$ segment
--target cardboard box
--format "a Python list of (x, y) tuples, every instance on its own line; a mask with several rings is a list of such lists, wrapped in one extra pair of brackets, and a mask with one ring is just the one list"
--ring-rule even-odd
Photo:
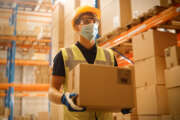
[(38, 120), (49, 120), (48, 112), (39, 112), (38, 115)]
[(0, 116), (4, 115), (5, 107), (4, 106), (0, 106)]
[(160, 0), (160, 6), (167, 7), (170, 5), (169, 1), (167, 0)]
[(175, 87), (177, 88), (172, 88), (168, 89), (168, 100), (169, 104), (170, 114), (175, 115), (180, 115), (180, 87)]
[(5, 116), (0, 116), (0, 120), (8, 120), (8, 118), (3, 117)]
[(167, 90), (165, 86), (161, 86), (151, 85), (152, 86), (147, 86), (139, 88), (136, 89), (137, 93), (136, 92), (137, 96), (137, 111), (138, 115), (154, 115), (167, 114), (169, 113), (168, 106), (168, 101)]
[(68, 84), (68, 88), (70, 92), (74, 92), (79, 94), (79, 98), (78, 105), (87, 107), (88, 110), (97, 111), (97, 110), (104, 111), (121, 111), (122, 108), (133, 108), (134, 106), (134, 91), (132, 74), (130, 69), (124, 68), (120, 68), (108, 66), (100, 65), (85, 64), (81, 64), (77, 66), (71, 71), (69, 76), (71, 76), (69, 79)]
[(166, 85), (167, 88), (180, 87), (180, 66), (176, 66), (170, 69), (166, 69), (165, 71), (165, 75)]
[(161, 120), (174, 120), (172, 115), (162, 115), (161, 118)]
[(165, 53), (166, 67), (169, 68), (179, 65), (180, 65), (180, 47), (174, 46), (167, 48), (163, 51), (165, 51)]
[(140, 61), (135, 62), (135, 81), (136, 87), (142, 87), (146, 85), (150, 85), (155, 84), (160, 85), (165, 84), (164, 70), (165, 68), (165, 58), (156, 56), (157, 57), (151, 57), (151, 58)]
[(160, 115), (139, 115), (137, 116), (138, 120), (162, 120)]
[(9, 117), (10, 113), (10, 109), (6, 107), (5, 107), (4, 111), (4, 115), (5, 117)]
[(175, 34), (170, 33), (166, 32), (162, 32), (154, 30), (149, 30), (145, 32), (134, 37), (132, 43), (133, 41), (133, 45), (134, 59), (136, 61), (155, 56), (164, 56), (164, 49), (170, 46), (175, 45), (176, 45), (176, 39), (177, 39)]
[[(101, 14), (101, 25), (102, 35), (104, 35), (110, 32), (111, 32), (118, 27), (124, 27), (132, 20), (131, 5), (131, 0), (100, 0), (100, 4), (101, 8), (100, 6)], [(124, 12), (125, 11), (127, 12)]]
[(175, 119), (172, 120), (180, 120), (180, 115), (176, 115), (172, 117)]
[(59, 48), (63, 47), (62, 46), (64, 47), (65, 34), (64, 30), (65, 28), (64, 24), (65, 26), (64, 19), (65, 21), (64, 11), (65, 13), (64, 8), (64, 6), (59, 2), (54, 6), (56, 6), (52, 14), (52, 31), (51, 29), (52, 41), (53, 53), (52, 53), (54, 57), (56, 55), (59, 50)]
[(50, 115), (49, 113), (50, 117), (49, 115), (50, 119), (51, 120), (64, 120), (64, 105), (59, 105), (52, 103), (50, 103)]
[[(33, 120), (31, 119), (35, 120), (37, 119), (34, 119), (30, 116), (32, 115), (26, 115), (24, 116), (14, 116), (14, 120)], [(48, 120), (46, 119), (45, 119), (43, 120)], [(39, 120), (39, 119), (38, 118), (38, 120)]]

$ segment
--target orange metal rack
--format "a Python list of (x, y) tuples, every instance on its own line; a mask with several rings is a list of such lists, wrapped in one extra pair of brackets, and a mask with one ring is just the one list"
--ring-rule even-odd
[[(126, 61), (120, 57), (121, 58), (116, 58), (118, 65), (119, 66), (125, 66), (131, 64), (127, 61)], [(127, 54), (125, 56), (132, 61), (133, 61), (133, 54), (131, 53)]]
[(0, 86), (1, 91), (2, 90), (6, 90), (10, 87), (14, 87), (15, 91), (48, 91), (49, 87), (49, 84), (20, 84), (12, 83), (14, 84), (5, 83), (1, 83)]
[[(14, 97), (46, 97), (49, 95), (46, 93), (14, 93)], [(6, 95), (3, 91), (1, 94), (0, 92), (0, 97), (5, 97)]]
[(173, 6), (165, 10), (157, 15), (152, 17), (145, 21), (143, 23), (133, 27), (127, 31), (120, 34), (120, 35), (113, 39), (107, 41), (103, 43), (100, 43), (100, 46), (107, 48), (111, 48), (116, 46), (126, 41), (135, 36), (136, 36), (136, 35), (148, 30), (149, 29), (161, 24), (179, 15), (180, 15), (180, 4)]
[(38, 41), (37, 37), (33, 36), (0, 36), (0, 40), (10, 40), (21, 41), (25, 41), (38, 42), (44, 42), (49, 43), (51, 40), (48, 38), (43, 38), (39, 40)]
[[(18, 15), (27, 16), (35, 16), (40, 17), (51, 18), (51, 15), (46, 13), (47, 14), (42, 14), (44, 13), (40, 14), (36, 12), (30, 12), (18, 11)], [(12, 14), (12, 10), (0, 10), (0, 12), (7, 13), (8, 14)]]
[[(15, 61), (15, 65), (22, 66), (24, 65), (29, 66), (34, 66), (32, 65), (37, 66), (48, 66), (49, 64), (49, 62), (44, 60), (24, 60), (18, 59), (20, 60), (16, 59)], [(0, 59), (0, 64), (6, 64), (6, 59)]]

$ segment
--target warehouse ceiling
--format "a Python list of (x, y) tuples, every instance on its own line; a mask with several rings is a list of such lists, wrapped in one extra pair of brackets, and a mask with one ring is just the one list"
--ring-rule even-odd
[(19, 5), (18, 6), (19, 11), (20, 10), (27, 11), (42, 12), (51, 12), (52, 8), (52, 5), (51, 0), (0, 0), (0, 8), (5, 9), (12, 9), (15, 4)]

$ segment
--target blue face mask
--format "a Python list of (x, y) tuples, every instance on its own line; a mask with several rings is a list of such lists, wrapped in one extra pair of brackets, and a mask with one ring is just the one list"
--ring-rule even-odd
[(92, 40), (96, 40), (95, 39), (98, 33), (98, 24), (94, 23), (96, 24), (92, 23), (91, 24), (85, 25), (83, 25), (81, 31), (80, 30), (80, 35), (81, 35), (85, 38), (90, 41)]

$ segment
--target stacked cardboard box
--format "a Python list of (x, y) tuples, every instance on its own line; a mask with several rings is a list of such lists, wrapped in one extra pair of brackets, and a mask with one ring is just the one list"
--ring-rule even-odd
[(168, 90), (168, 98), (170, 114), (172, 115), (175, 120), (179, 120), (180, 118), (180, 87), (180, 47), (174, 46), (173, 46), (166, 49), (165, 48), (166, 62), (166, 67), (167, 69), (165, 70), (166, 86)]
[[(131, 1), (129, 0), (101, 0), (100, 3), (100, 8), (102, 12), (101, 15), (101, 19), (102, 35), (104, 35), (114, 30), (115, 28), (120, 27), (124, 27), (128, 24), (130, 23), (132, 17), (131, 16)], [(125, 11), (127, 12), (124, 12)]]
[(166, 67), (167, 69), (172, 68), (175, 66), (176, 66), (180, 65), (180, 47), (172, 46), (173, 47), (166, 48), (165, 51)]
[(39, 112), (38, 115), (38, 120), (49, 120), (49, 117), (48, 112)]
[(13, 35), (13, 27), (10, 27), (9, 24), (5, 23), (6, 24), (0, 24), (0, 35)]
[(52, 51), (53, 57), (56, 55), (59, 50), (59, 48), (65, 47), (64, 46), (64, 6), (60, 3), (56, 3), (54, 10), (52, 14), (52, 45), (53, 49)]
[(61, 3), (57, 3), (55, 6), (55, 8), (52, 15), (52, 37), (53, 41), (56, 41), (59, 46), (59, 47), (63, 47), (64, 41), (64, 8), (62, 4)]
[(48, 84), (50, 82), (50, 78), (51, 74), (50, 71), (50, 67), (48, 66), (37, 66), (35, 72), (36, 79), (36, 83), (44, 84)]
[[(49, 37), (49, 34), (51, 29), (51, 25), (49, 24), (51, 19), (50, 17), (46, 17), (38, 16), (39, 14), (42, 15), (50, 16), (50, 14), (46, 13), (38, 13), (38, 14), (34, 12), (26, 12), (18, 11), (17, 20), (17, 24), (16, 28), (17, 32), (17, 35), (32, 36), (37, 36), (40, 32), (42, 25), (45, 32), (48, 34), (42, 34), (47, 37)], [(10, 11), (10, 10), (1, 9), (0, 14), (3, 17), (8, 19), (1, 19), (0, 22), (0, 35), (13, 35), (14, 29), (14, 27), (9, 25), (9, 21), (8, 18), (12, 15)], [(48, 26), (46, 27), (44, 27), (44, 26)], [(33, 15), (30, 15), (31, 14)]]
[[(9, 108), (2, 106), (0, 106), (0, 116), (2, 116), (2, 120), (6, 119), (7, 118), (8, 118), (10, 110), (9, 112)], [(1, 120), (1, 119), (0, 118), (0, 120)]]
[(50, 32), (51, 28), (50, 30), (50, 25), (43, 25), (38, 27), (41, 27), (36, 29), (35, 27), (33, 31), (38, 30), (40, 29), (39, 34), (37, 36), (38, 39), (46, 38), (50, 38), (51, 36), (51, 30)]
[(137, 117), (141, 120), (146, 120), (144, 119), (151, 120), (160, 120), (161, 118), (160, 116), (164, 115), (169, 113), (167, 97), (167, 90), (165, 86), (165, 81), (164, 74), (165, 64), (164, 49), (168, 47), (168, 46), (175, 45), (176, 43), (176, 35), (169, 33), (165, 32), (161, 32), (154, 30), (149, 30), (133, 38), (133, 46), (135, 65), (135, 82), (136, 86), (137, 108)]
[(4, 106), (0, 106), (0, 116), (4, 115)]
[(77, 66), (70, 72), (68, 83), (68, 91), (78, 93), (79, 96), (77, 102), (78, 105), (87, 107), (87, 110), (94, 111), (104, 111), (119, 112), (124, 108), (133, 108), (134, 106), (134, 95), (133, 76), (131, 70), (126, 68), (120, 68), (108, 66), (98, 65), (85, 64), (81, 64)]
[[(67, 47), (71, 46), (73, 44), (77, 41), (78, 41), (79, 37), (78, 39), (78, 33), (73, 30), (72, 25), (72, 20), (75, 14), (75, 12), (76, 8), (80, 6), (80, 2), (82, 6), (83, 1), (84, 2), (87, 2), (88, 5), (92, 5), (90, 4), (90, 0), (85, 0), (87, 1), (81, 0), (66, 0), (64, 10), (65, 10), (64, 15), (65, 16), (64, 23), (64, 29), (65, 27), (64, 31), (65, 29), (64, 34), (64, 46)], [(92, 1), (91, 2), (92, 4)]]
[[(37, 36), (41, 33), (44, 32), (42, 33), (44, 33), (42, 37), (50, 37), (50, 33), (51, 27), (50, 23), (51, 19), (49, 14), (37, 13), (39, 14), (32, 12), (30, 12), (31, 15), (24, 15), (18, 14), (17, 19), (17, 35), (32, 36)], [(29, 14), (30, 13), (29, 12), (21, 12), (19, 13)], [(45, 15), (50, 17), (45, 17), (39, 16), (37, 15)], [(34, 13), (35, 16), (33, 16)], [(42, 30), (43, 28), (43, 31)]]
[[(48, 110), (48, 97), (46, 96), (39, 96), (38, 98), (37, 96), (35, 100), (33, 97), (24, 97), (22, 98), (21, 113), (15, 115), (22, 115), (20, 114), (24, 115), (28, 115), (37, 114), (39, 112), (47, 112)], [(45, 92), (36, 92), (32, 93), (32, 95), (37, 94), (48, 94)]]
[(50, 105), (50, 113), (49, 116), (50, 114), (49, 118), (51, 118), (48, 120), (64, 120), (64, 106), (63, 105), (59, 105), (52, 103)]
[[(40, 119), (36, 119), (38, 118), (32, 115), (25, 115), (23, 116), (14, 116), (14, 120), (42, 120)], [(45, 118), (44, 120), (46, 120)]]

